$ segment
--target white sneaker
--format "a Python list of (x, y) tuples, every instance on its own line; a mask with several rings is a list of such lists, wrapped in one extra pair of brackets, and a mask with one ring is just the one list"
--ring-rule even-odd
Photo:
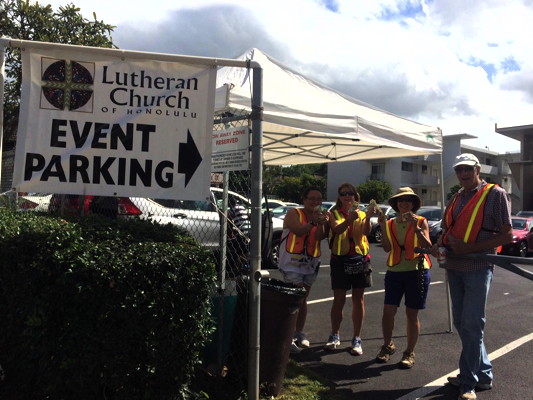
[(296, 343), (299, 347), (305, 348), (309, 348), (310, 347), (310, 343), (308, 339), (306, 337), (305, 333), (301, 331), (295, 333), (294, 339)]
[(458, 400), (476, 400), (477, 398), (476, 394), (474, 390), (469, 390), (471, 391), (464, 392), (459, 394)]
[(339, 347), (340, 343), (340, 339), (339, 335), (333, 334), (331, 335), (330, 335), (327, 342), (323, 347), (324, 350), (335, 350), (338, 345)]
[(295, 341), (296, 340), (293, 340), (290, 347), (290, 353), (292, 354), (296, 354), (300, 353), (302, 349), (298, 347)]
[(358, 356), (363, 354), (362, 344), (362, 340), (358, 337), (354, 337), (355, 338), (352, 338), (352, 345), (350, 352), (353, 356), (354, 355)]

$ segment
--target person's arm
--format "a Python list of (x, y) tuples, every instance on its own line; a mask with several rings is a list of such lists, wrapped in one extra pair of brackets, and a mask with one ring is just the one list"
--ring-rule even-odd
[(326, 229), (329, 223), (329, 213), (324, 214), (322, 211), (315, 211), (315, 214), (313, 218), (316, 218), (317, 223), (318, 227), (315, 232), (315, 238), (318, 242), (319, 241), (323, 239), (327, 236), (327, 229)]
[(381, 230), (381, 234), (382, 240), (381, 242), (383, 250), (386, 252), (390, 252), (392, 248), (392, 246), (386, 233), (386, 228), (387, 220), (385, 216), (381, 213), (380, 213), (378, 217), (378, 222)]
[(419, 228), (416, 222), (412, 222), (414, 226), (415, 234), (418, 238), (420, 247), (429, 248), (431, 248), (432, 244), (430, 239), (429, 238), (429, 226), (427, 221), (424, 217), (424, 219), (421, 226)]
[(370, 216), (368, 213), (365, 213), (365, 217), (363, 221), (363, 234), (368, 236), (369, 235), (371, 231)]
[(284, 219), (284, 228), (288, 228), (291, 232), (298, 236), (303, 236), (308, 234), (316, 223), (312, 220), (304, 224), (301, 224), (298, 211), (295, 209), (290, 209), (287, 213)]
[(330, 213), (330, 227), (331, 229), (336, 235), (341, 234), (345, 231), (347, 230), (350, 225), (354, 221), (359, 217), (358, 208), (357, 210), (351, 211), (349, 213), (347, 218), (341, 223)]

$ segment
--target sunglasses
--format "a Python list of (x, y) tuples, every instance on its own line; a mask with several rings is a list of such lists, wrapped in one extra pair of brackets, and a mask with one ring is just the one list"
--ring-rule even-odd
[(410, 197), (400, 197), (396, 200), (399, 202), (414, 202), (414, 199)]
[(473, 172), (474, 170), (474, 166), (459, 166), (454, 168), (455, 173), (469, 172)]
[(342, 191), (344, 192), (339, 192), (339, 195), (342, 196), (355, 196), (355, 193), (353, 192), (348, 192)]

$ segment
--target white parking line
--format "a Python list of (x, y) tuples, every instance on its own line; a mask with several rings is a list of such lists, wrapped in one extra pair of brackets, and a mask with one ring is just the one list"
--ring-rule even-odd
[[(307, 302), (308, 305), (330, 301), (331, 301), (335, 298), (332, 297), (327, 298), (320, 299), (308, 301)], [(373, 294), (382, 293), (384, 292), (384, 289), (380, 290), (378, 290), (365, 292), (365, 296)], [(431, 282), (430, 285), (441, 284), (445, 282), (443, 281), (434, 281), (436, 282)], [(352, 296), (351, 294), (347, 294), (347, 298)]]
[[(418, 389), (399, 398), (396, 400), (410, 400), (419, 399), (439, 389), (447, 383), (447, 376), (456, 376), (459, 372), (458, 368)], [(489, 354), (489, 359), (494, 360), (506, 354), (533, 339), (533, 332), (520, 338)]]

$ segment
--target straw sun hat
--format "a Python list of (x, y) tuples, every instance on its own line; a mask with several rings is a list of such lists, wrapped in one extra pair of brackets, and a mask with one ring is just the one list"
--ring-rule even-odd
[(417, 194), (409, 187), (400, 187), (397, 193), (392, 196), (388, 201), (392, 208), (397, 212), (399, 212), (397, 205), (398, 198), (406, 196), (412, 197), (413, 201), (413, 207), (412, 212), (416, 212), (421, 206), (421, 201)]

